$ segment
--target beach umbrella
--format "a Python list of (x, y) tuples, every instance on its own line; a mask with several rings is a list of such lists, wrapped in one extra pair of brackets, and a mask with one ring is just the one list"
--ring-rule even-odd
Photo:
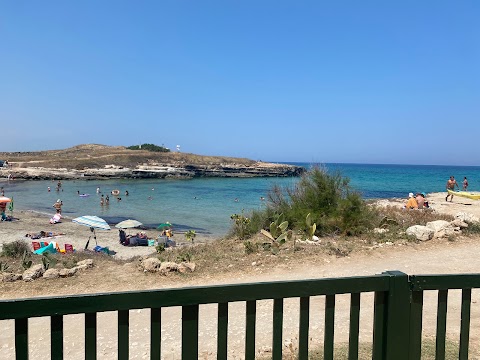
[(168, 222), (164, 222), (166, 223), (162, 223), (158, 225), (157, 229), (161, 229), (168, 228), (172, 226), (172, 224)]
[(78, 217), (72, 220), (73, 222), (96, 229), (106, 230), (110, 230), (110, 227), (107, 222), (103, 219), (99, 217), (86, 215), (87, 216), (84, 216)]
[(12, 201), (10, 198), (4, 196), (0, 196), (0, 203), (8, 203)]
[[(78, 224), (90, 227), (91, 232), (93, 232), (95, 241), (98, 246), (96, 236), (95, 229), (108, 230), (110, 230), (110, 227), (107, 222), (103, 219), (99, 217), (86, 215), (86, 216), (77, 217), (71, 221), (74, 222)], [(87, 249), (89, 244), (90, 238), (90, 236), (86, 244), (85, 249)]]
[(117, 228), (121, 229), (134, 228), (143, 225), (142, 223), (136, 220), (132, 219), (129, 219), (122, 221), (114, 226)]

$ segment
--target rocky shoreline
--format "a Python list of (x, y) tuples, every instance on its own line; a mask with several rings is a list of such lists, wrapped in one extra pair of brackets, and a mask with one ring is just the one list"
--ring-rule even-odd
[(10, 173), (15, 179), (34, 180), (49, 180), (56, 179), (67, 180), (80, 179), (87, 180), (112, 179), (116, 178), (121, 179), (177, 178), (182, 179), (206, 177), (235, 177), (240, 178), (263, 177), (294, 177), (302, 175), (306, 170), (305, 168), (292, 165), (258, 162), (251, 165), (238, 164), (218, 165), (210, 165), (188, 164), (184, 165), (156, 164), (140, 165), (133, 168), (125, 167), (113, 164), (107, 165), (103, 168), (88, 168), (80, 170), (76, 169), (40, 167), (19, 167), (14, 165), (7, 168), (1, 168), (2, 177), (7, 177)]

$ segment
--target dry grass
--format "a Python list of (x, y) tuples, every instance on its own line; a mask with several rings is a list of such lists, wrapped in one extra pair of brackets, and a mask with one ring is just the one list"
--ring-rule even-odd
[[(431, 338), (425, 338), (422, 342), (422, 360), (435, 360), (435, 356), (436, 346), (435, 339)], [(453, 359), (458, 358), (458, 343), (451, 341), (446, 341), (445, 352), (445, 359)], [(343, 343), (335, 344), (334, 353), (334, 359), (348, 359), (348, 353), (349, 349), (348, 344)], [(372, 360), (372, 344), (359, 344), (358, 360)], [(292, 347), (283, 351), (282, 358), (286, 360), (293, 360), (298, 359), (298, 347)], [(314, 360), (324, 360), (323, 347), (318, 348), (309, 351), (309, 359)], [(265, 355), (258, 358), (260, 360), (271, 359), (271, 355), (269, 356)]]
[(253, 165), (255, 161), (243, 158), (236, 158), (216, 156), (205, 156), (192, 154), (172, 152), (166, 153), (153, 152), (141, 150), (130, 150), (123, 146), (114, 147), (110, 146), (91, 144), (81, 145), (62, 150), (53, 150), (34, 152), (8, 152), (0, 153), (0, 159), (8, 159), (10, 164), (15, 167), (37, 166), (51, 168), (81, 169), (90, 168), (102, 168), (106, 165), (114, 164), (121, 167), (133, 168), (142, 164), (148, 164), (183, 165), (187, 164), (196, 165), (206, 165), (234, 164)]

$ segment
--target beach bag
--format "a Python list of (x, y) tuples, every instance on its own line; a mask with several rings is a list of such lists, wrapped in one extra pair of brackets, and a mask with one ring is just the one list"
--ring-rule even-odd
[(146, 239), (138, 238), (137, 241), (137, 245), (140, 246), (148, 246), (148, 239)]

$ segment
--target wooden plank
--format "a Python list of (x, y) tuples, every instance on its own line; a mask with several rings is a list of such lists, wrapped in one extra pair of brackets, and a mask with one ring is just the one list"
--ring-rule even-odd
[(15, 319), (15, 352), (16, 360), (27, 360), (29, 356), (28, 355), (28, 319)]
[(190, 305), (188, 306), (183, 306), (182, 309), (182, 360), (198, 360), (198, 341), (199, 319), (199, 305)]
[(63, 316), (53, 316), (50, 318), (51, 326), (51, 360), (63, 360)]
[(423, 310), (423, 303), (424, 291), (412, 291), (412, 300), (410, 314), (410, 349), (409, 353), (410, 355), (410, 359), (421, 359), (422, 332)]
[(386, 359), (408, 359), (409, 353), (409, 341), (410, 319), (409, 315), (410, 307), (410, 287), (408, 275), (399, 271), (389, 271), (385, 273), (390, 275), (390, 288), (388, 294), (388, 303), (386, 325), (387, 325), (386, 334), (387, 338), (386, 345)]
[(358, 360), (359, 336), (359, 331), (360, 309), (360, 299), (361, 293), (351, 293), (350, 314), (350, 318), (349, 341), (349, 353), (348, 360)]
[(461, 318), (461, 330), (460, 334), (459, 355), (459, 360), (468, 360), (469, 346), (470, 325), (471, 307), (471, 297), (472, 289), (463, 289), (462, 292)]
[(118, 360), (129, 360), (129, 310), (122, 310), (118, 312)]
[(85, 316), (85, 360), (96, 360), (97, 358), (97, 313), (86, 313)]
[(334, 359), (334, 326), (335, 304), (335, 295), (327, 295), (325, 299), (325, 321), (324, 344), (324, 359)]
[(272, 356), (272, 360), (282, 360), (283, 332), (283, 299), (274, 299), (273, 314), (273, 333)]
[(447, 306), (448, 290), (439, 290), (438, 295), (437, 318), (436, 344), (436, 360), (445, 360), (445, 352), (446, 330), (447, 310)]
[(255, 343), (256, 321), (256, 301), (246, 301), (246, 325), (245, 348), (245, 360), (255, 360)]
[(300, 326), (299, 333), (299, 360), (308, 360), (308, 356), (309, 352), (308, 348), (309, 346), (309, 328), (310, 306), (310, 297), (300, 297), (300, 321), (299, 328)]
[(440, 275), (424, 275), (418, 276), (418, 275), (410, 277), (411, 281), (412, 290), (416, 291), (423, 290), (438, 290), (457, 289), (480, 288), (480, 274), (457, 274), (453, 275), (445, 274)]
[(227, 360), (228, 352), (228, 309), (229, 303), (219, 303), (218, 306), (218, 315), (217, 338), (217, 360)]
[(150, 325), (151, 329), (150, 334), (150, 360), (161, 360), (161, 308), (150, 308)]
[(374, 303), (374, 316), (373, 333), (373, 337), (372, 360), (381, 360), (385, 359), (386, 325), (386, 320), (387, 302), (388, 300), (387, 293), (383, 291), (375, 292)]

